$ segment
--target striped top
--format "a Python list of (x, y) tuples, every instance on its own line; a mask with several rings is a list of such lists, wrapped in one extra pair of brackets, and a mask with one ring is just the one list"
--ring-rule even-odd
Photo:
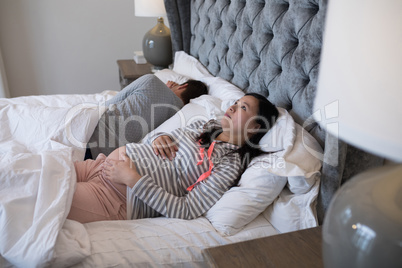
[[(234, 184), (241, 171), (241, 161), (238, 153), (227, 154), (238, 146), (225, 142), (217, 141), (214, 148), (211, 159), (214, 165), (210, 176), (196, 185), (190, 193), (186, 189), (197, 181), (198, 177), (210, 168), (205, 149), (203, 163), (197, 166), (197, 163), (201, 158), (197, 139), (205, 127), (216, 124), (213, 120), (207, 122), (199, 120), (185, 128), (177, 129), (170, 133), (157, 133), (142, 144), (132, 143), (126, 145), (126, 153), (134, 163), (138, 172), (143, 177), (131, 188), (127, 186), (127, 219), (135, 219), (162, 216), (171, 218), (192, 219), (202, 215), (219, 200), (224, 193)], [(155, 155), (151, 145), (152, 140), (162, 135), (169, 135), (173, 141), (177, 142), (178, 150), (175, 158), (171, 161)]]

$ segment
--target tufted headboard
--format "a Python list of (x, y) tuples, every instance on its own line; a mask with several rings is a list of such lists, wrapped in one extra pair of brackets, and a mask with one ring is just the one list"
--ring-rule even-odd
[[(298, 116), (299, 123), (304, 121), (311, 116), (318, 75), (318, 68), (322, 41), (323, 23), (327, 3), (304, 0), (295, 1), (291, 4), (285, 1), (260, 1), (256, 0), (238, 1), (220, 0), (222, 1), (192, 1), (191, 10), (191, 40), (190, 53), (201, 61), (213, 75), (222, 77), (248, 92), (256, 92), (266, 96), (275, 104), (288, 110), (293, 109), (293, 114)], [(320, 129), (314, 129), (315, 137), (323, 144), (325, 133)], [(310, 133), (313, 128), (317, 128), (317, 123), (309, 128)]]
[(312, 118), (314, 101), (317, 83), (327, 0), (183, 0), (164, 0), (172, 33), (173, 51), (183, 50), (197, 58), (214, 75), (224, 78), (247, 92), (256, 92), (265, 96), (276, 105), (290, 110), (295, 120), (314, 136), (326, 150), (322, 157), (323, 163), (321, 185), (317, 206), (318, 217), (321, 223), (331, 198), (341, 183), (370, 166), (381, 164), (381, 160), (346, 144), (334, 137), (327, 134)]

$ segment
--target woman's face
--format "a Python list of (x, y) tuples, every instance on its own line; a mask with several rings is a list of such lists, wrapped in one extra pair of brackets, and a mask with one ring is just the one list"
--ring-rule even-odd
[(240, 99), (236, 101), (233, 105), (228, 108), (224, 116), (221, 121), (222, 127), (224, 131), (230, 131), (230, 133), (242, 137), (250, 137), (255, 131), (259, 129), (260, 125), (256, 122), (256, 118), (258, 114), (259, 106), (259, 100), (252, 96), (245, 96)]

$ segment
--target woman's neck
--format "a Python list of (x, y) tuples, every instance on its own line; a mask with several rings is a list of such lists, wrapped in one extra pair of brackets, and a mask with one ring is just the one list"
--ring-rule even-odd
[(233, 144), (238, 145), (236, 146), (241, 146), (245, 143), (244, 138), (238, 137), (240, 136), (230, 135), (230, 133), (226, 132), (223, 131), (223, 132), (219, 134), (216, 138), (216, 140), (218, 140)]

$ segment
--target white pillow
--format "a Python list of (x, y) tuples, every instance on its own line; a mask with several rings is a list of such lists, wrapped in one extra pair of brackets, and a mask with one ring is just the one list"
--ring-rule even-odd
[(186, 104), (183, 108), (174, 115), (144, 137), (142, 141), (145, 141), (148, 137), (152, 136), (156, 133), (160, 132), (164, 132), (169, 133), (178, 128), (184, 127), (198, 120), (203, 120), (208, 121), (209, 117), (207, 114), (206, 108), (201, 105), (196, 103), (191, 102)]
[(206, 112), (206, 115), (208, 119), (207, 121), (210, 119), (218, 119), (218, 120), (223, 117), (224, 113), (220, 108), (222, 104), (222, 100), (218, 98), (208, 95), (202, 95), (198, 97), (189, 101), (192, 103), (194, 103), (199, 105), (205, 108)]
[(287, 167), (283, 170), (288, 170), (289, 174), (286, 186), (275, 201), (263, 212), (263, 216), (279, 231), (283, 233), (314, 227), (318, 225), (317, 217), (315, 211), (316, 199), (319, 193), (321, 161), (313, 155), (314, 152), (322, 153), (322, 149), (316, 140), (304, 129), (300, 125), (296, 124), (296, 135), (294, 145), (292, 148), (284, 157)]
[(315, 179), (321, 167), (321, 162), (312, 152), (322, 153), (322, 148), (314, 138), (303, 128), (300, 125), (296, 124), (291, 116), (285, 109), (278, 107), (279, 115), (276, 123), (270, 130), (261, 140), (259, 144), (264, 152), (276, 152), (275, 156), (284, 161), (287, 165), (281, 165), (280, 162), (269, 168), (269, 172), (282, 176), (288, 177), (288, 187), (292, 193), (299, 194), (307, 193), (315, 183)]
[(219, 233), (224, 236), (234, 235), (242, 229), (262, 212), (277, 198), (287, 182), (287, 178), (268, 173), (263, 167), (263, 164), (259, 161), (254, 161), (254, 165), (249, 166), (242, 175), (238, 186), (233, 187), (223, 195), (221, 199), (204, 215)]
[(222, 100), (235, 100), (239, 99), (245, 95), (245, 93), (239, 88), (227, 81), (219, 77), (203, 77), (199, 79), (208, 86), (208, 94), (212, 96), (216, 97)]
[[(176, 74), (181, 75), (185, 77), (189, 77), (193, 79), (199, 80), (205, 84), (208, 88), (208, 94), (214, 97), (216, 97), (222, 100), (229, 101), (236, 100), (242, 97), (245, 93), (239, 88), (227, 81), (219, 77), (212, 76), (209, 72), (197, 59), (183, 51), (179, 51), (175, 53), (175, 58), (173, 70)], [(157, 75), (158, 73), (154, 74)]]
[(286, 153), (287, 154), (293, 145), (295, 136), (295, 123), (292, 117), (285, 108), (277, 107), (279, 114), (277, 120), (273, 126), (268, 133), (263, 136), (259, 143), (261, 149), (265, 152), (278, 152), (278, 155), (283, 157)]
[(290, 192), (289, 188), (285, 187), (278, 197), (263, 213), (263, 215), (279, 232), (284, 233), (309, 228), (316, 227), (318, 224), (317, 217), (315, 212), (316, 200), (319, 191), (320, 179), (317, 179), (310, 191), (304, 194), (295, 194)]
[(190, 78), (184, 75), (178, 73), (172, 70), (168, 69), (162, 69), (162, 70), (155, 72), (154, 75), (158, 77), (160, 80), (166, 84), (169, 80), (172, 81), (177, 82), (175, 83), (181, 84), (185, 82), (190, 79)]
[(288, 182), (287, 186), (292, 193), (297, 194), (305, 194), (311, 191), (311, 189), (320, 178), (320, 171), (322, 164), (321, 160), (311, 153), (313, 152), (324, 153), (321, 147), (314, 137), (298, 124), (296, 124), (296, 137), (293, 148), (288, 154), (284, 156), (287, 164), (288, 176)]
[[(315, 186), (319, 185), (321, 163), (319, 159), (311, 155), (304, 145), (309, 146), (315, 150), (320, 151), (320, 147), (313, 137), (300, 126), (295, 123), (285, 109), (279, 108), (280, 114), (277, 123), (262, 139), (266, 144), (259, 144), (274, 149), (275, 153), (262, 155), (253, 159), (241, 178), (237, 187), (231, 188), (205, 215), (221, 235), (234, 235), (266, 209), (274, 201), (276, 210), (265, 216), (277, 230), (283, 231), (291, 228), (295, 230), (299, 229), (302, 221), (307, 226), (313, 227), (317, 225), (315, 214), (315, 209), (312, 205), (318, 193)], [(286, 184), (286, 189), (291, 195), (275, 201)], [(294, 219), (300, 218), (299, 222), (295, 221), (286, 223), (286, 227), (277, 226), (287, 217)], [(280, 133), (273, 140), (274, 133)], [(283, 203), (292, 204), (287, 208)], [(276, 144), (271, 143), (276, 140)]]
[(173, 70), (174, 71), (178, 73), (192, 78), (193, 79), (199, 80), (204, 77), (207, 76), (212, 77), (212, 76), (209, 72), (197, 59), (183, 51), (179, 51), (175, 53), (174, 65)]

